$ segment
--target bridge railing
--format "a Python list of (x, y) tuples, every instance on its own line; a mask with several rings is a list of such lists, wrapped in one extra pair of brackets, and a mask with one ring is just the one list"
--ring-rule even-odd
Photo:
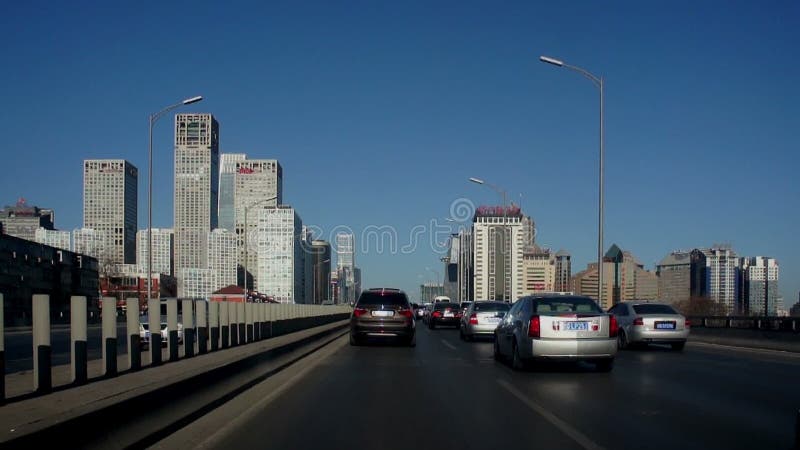
[[(67, 386), (82, 385), (94, 379), (115, 377), (122, 372), (118, 367), (118, 346), (127, 348), (127, 371), (135, 371), (195, 356), (255, 342), (273, 337), (346, 319), (352, 310), (348, 305), (317, 305), (258, 303), (223, 301), (156, 299), (150, 300), (147, 316), (139, 312), (139, 298), (126, 299), (125, 324), (119, 322), (116, 298), (101, 298), (101, 334), (102, 364), (101, 375), (90, 378), (88, 367), (88, 325), (91, 321), (87, 312), (87, 297), (73, 296), (70, 300), (70, 382)], [(32, 387), (35, 394), (49, 393), (54, 388), (51, 343), (50, 295), (34, 295), (32, 299)], [(6, 399), (5, 354), (5, 334), (3, 318), (3, 296), (0, 292), (0, 375), (0, 404)], [(162, 324), (166, 324), (167, 336), (161, 336)], [(165, 301), (167, 306), (163, 315), (161, 306)], [(166, 355), (161, 347), (166, 344)], [(124, 329), (123, 337), (117, 334)]]
[(800, 333), (800, 317), (749, 316), (688, 316), (691, 321), (692, 327), (698, 327), (718, 329), (743, 329), (769, 331), (780, 331)]

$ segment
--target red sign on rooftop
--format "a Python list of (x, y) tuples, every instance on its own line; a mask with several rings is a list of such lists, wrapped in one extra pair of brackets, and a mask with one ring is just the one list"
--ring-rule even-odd
[(506, 207), (502, 206), (480, 206), (477, 208), (475, 213), (476, 217), (521, 217), (522, 215), (521, 209), (515, 205)]

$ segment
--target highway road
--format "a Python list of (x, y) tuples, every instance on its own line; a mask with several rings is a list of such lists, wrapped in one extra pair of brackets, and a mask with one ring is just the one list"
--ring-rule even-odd
[[(681, 354), (662, 349), (624, 351), (619, 355), (613, 373), (595, 373), (591, 365), (551, 365), (524, 372), (513, 372), (508, 365), (493, 361), (491, 342), (468, 343), (460, 341), (456, 330), (430, 330), (418, 327), (417, 348), (377, 345), (350, 347), (343, 336), (314, 365), (295, 375), (287, 375), (286, 385), (259, 391), (257, 387), (244, 393), (222, 408), (172, 435), (168, 446), (190, 445), (217, 448), (330, 449), (536, 448), (559, 449), (688, 449), (787, 449), (793, 445), (796, 413), (800, 405), (800, 355), (768, 351), (744, 350), (692, 343)], [(209, 438), (209, 424), (226, 424)], [(241, 410), (231, 412), (237, 401)]]

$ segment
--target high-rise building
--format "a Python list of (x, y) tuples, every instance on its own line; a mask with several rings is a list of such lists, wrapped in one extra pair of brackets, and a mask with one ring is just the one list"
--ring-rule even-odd
[(207, 296), (220, 289), (237, 284), (237, 241), (235, 233), (225, 229), (218, 228), (212, 231), (209, 235), (209, 247), (208, 251), (209, 259), (209, 268), (212, 273), (211, 291), (208, 292)]
[[(658, 279), (655, 273), (645, 270), (643, 265), (629, 251), (623, 251), (614, 243), (605, 255), (603, 261), (603, 300), (600, 306), (606, 309), (622, 301), (637, 300), (655, 300), (658, 295)], [(590, 263), (587, 269), (576, 274), (572, 279), (572, 284), (574, 292), (579, 295), (585, 295), (597, 300), (598, 282), (597, 263)]]
[(100, 231), (89, 228), (82, 228), (73, 230), (73, 240), (75, 253), (87, 255), (97, 259), (100, 273), (103, 274), (109, 272), (109, 266), (115, 265), (114, 264), (108, 254), (106, 245), (108, 240), (106, 231)]
[(458, 301), (471, 301), (475, 300), (474, 293), (474, 246), (472, 230), (461, 229), (458, 234), (459, 238), (458, 267)]
[(331, 246), (326, 240), (312, 240), (312, 253), (314, 280), (312, 302), (315, 304), (320, 304), (324, 301), (328, 300), (332, 300), (329, 288), (331, 275)]
[(360, 267), (354, 267), (353, 272), (353, 297), (354, 301), (359, 298), (362, 291), (362, 272)]
[(34, 237), (36, 242), (60, 249), (69, 251), (72, 249), (71, 244), (71, 235), (69, 231), (51, 230), (41, 227), (35, 231)]
[(778, 315), (778, 300), (780, 296), (778, 288), (779, 274), (779, 264), (774, 258), (757, 256), (756, 257), (742, 258), (740, 263), (741, 269), (740, 299), (738, 303), (739, 309), (735, 313), (749, 315), (772, 316)]
[(736, 254), (729, 245), (716, 245), (709, 249), (703, 249), (699, 250), (705, 255), (705, 267), (707, 294), (708, 298), (723, 305), (729, 314), (744, 309), (736, 304), (739, 297), (738, 273), (740, 261)]
[(458, 233), (452, 233), (448, 240), (448, 250), (446, 256), (442, 258), (444, 265), (444, 291), (446, 296), (457, 302), (462, 301), (459, 290), (459, 281), (458, 276), (459, 262), (461, 239)]
[[(162, 229), (154, 228), (152, 238), (153, 257), (151, 270), (153, 274), (162, 274), (172, 276), (174, 275), (174, 233), (173, 229)], [(137, 232), (137, 264), (143, 273), (147, 274), (148, 256), (148, 229), (144, 229)]]
[(138, 169), (128, 161), (119, 159), (94, 159), (84, 161), (83, 168), (83, 227), (106, 233), (108, 240), (106, 244), (106, 256), (111, 264), (132, 264), (136, 262), (136, 238), (138, 214)]
[(523, 216), (522, 221), (521, 219), (522, 226), (523, 246), (525, 250), (533, 250), (532, 248), (535, 244), (535, 237), (536, 233), (535, 224), (534, 220), (528, 216)]
[(209, 233), (218, 225), (219, 153), (219, 124), (211, 114), (177, 114), (175, 118), (175, 153), (174, 210), (175, 270), (178, 280), (178, 296), (185, 296), (181, 270), (187, 268), (208, 269), (208, 245)]
[(524, 282), (523, 295), (529, 295), (546, 292), (553, 292), (555, 288), (556, 269), (554, 256), (549, 249), (543, 249), (537, 246), (533, 245), (526, 250), (523, 254), (523, 272)]
[(425, 303), (432, 303), (437, 296), (444, 296), (444, 287), (442, 284), (429, 282), (420, 285), (420, 302)]
[(256, 217), (258, 225), (257, 232), (257, 244), (256, 248), (258, 257), (255, 281), (255, 286), (260, 293), (270, 296), (275, 300), (281, 303), (300, 303), (301, 299), (304, 270), (301, 241), (302, 227), (302, 221), (293, 208), (289, 206), (284, 205), (271, 208), (258, 210)]
[(571, 268), (571, 255), (566, 251), (562, 249), (557, 252), (555, 256), (555, 268), (556, 272), (554, 290), (557, 292), (572, 292), (571, 279), (572, 275)]
[(297, 303), (313, 304), (314, 269), (313, 240), (313, 235), (310, 229), (304, 225), (301, 232), (301, 252), (303, 272), (302, 287), (302, 294)]
[(184, 281), (183, 294), (179, 294), (179, 297), (191, 299), (208, 299), (214, 291), (213, 287), (215, 278), (212, 269), (204, 268), (185, 268), (179, 270), (178, 277)]
[(672, 304), (688, 301), (691, 296), (691, 270), (692, 262), (690, 252), (684, 251), (674, 251), (662, 259), (656, 266), (656, 271), (658, 278), (658, 297), (660, 301)]
[(337, 233), (336, 239), (337, 267), (349, 267), (351, 268), (355, 266), (355, 259), (354, 254), (355, 248), (354, 235), (351, 233)]
[(33, 206), (27, 206), (25, 198), (20, 198), (17, 202), (15, 206), (7, 206), (0, 211), (0, 227), (3, 233), (12, 236), (31, 241), (35, 241), (35, 233), (40, 227), (49, 230), (54, 230), (54, 211), (51, 209), (46, 209)]
[(474, 257), (473, 261), (475, 278), (474, 285), (474, 298), (486, 300), (517, 301), (524, 293), (523, 254), (525, 238), (522, 223), (524, 216), (518, 207), (484, 207), (477, 208), (473, 221), (474, 249)]
[(220, 158), (219, 194), (218, 215), (218, 227), (230, 231), (235, 232), (236, 228), (236, 212), (235, 195), (236, 183), (237, 163), (246, 159), (246, 154), (221, 153)]

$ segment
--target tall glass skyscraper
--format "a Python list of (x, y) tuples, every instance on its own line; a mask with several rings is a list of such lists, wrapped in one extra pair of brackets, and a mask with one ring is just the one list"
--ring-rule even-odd
[(221, 154), (220, 163), (219, 190), (219, 223), (218, 227), (235, 233), (236, 211), (235, 198), (236, 184), (237, 162), (244, 161), (247, 156), (244, 154)]

